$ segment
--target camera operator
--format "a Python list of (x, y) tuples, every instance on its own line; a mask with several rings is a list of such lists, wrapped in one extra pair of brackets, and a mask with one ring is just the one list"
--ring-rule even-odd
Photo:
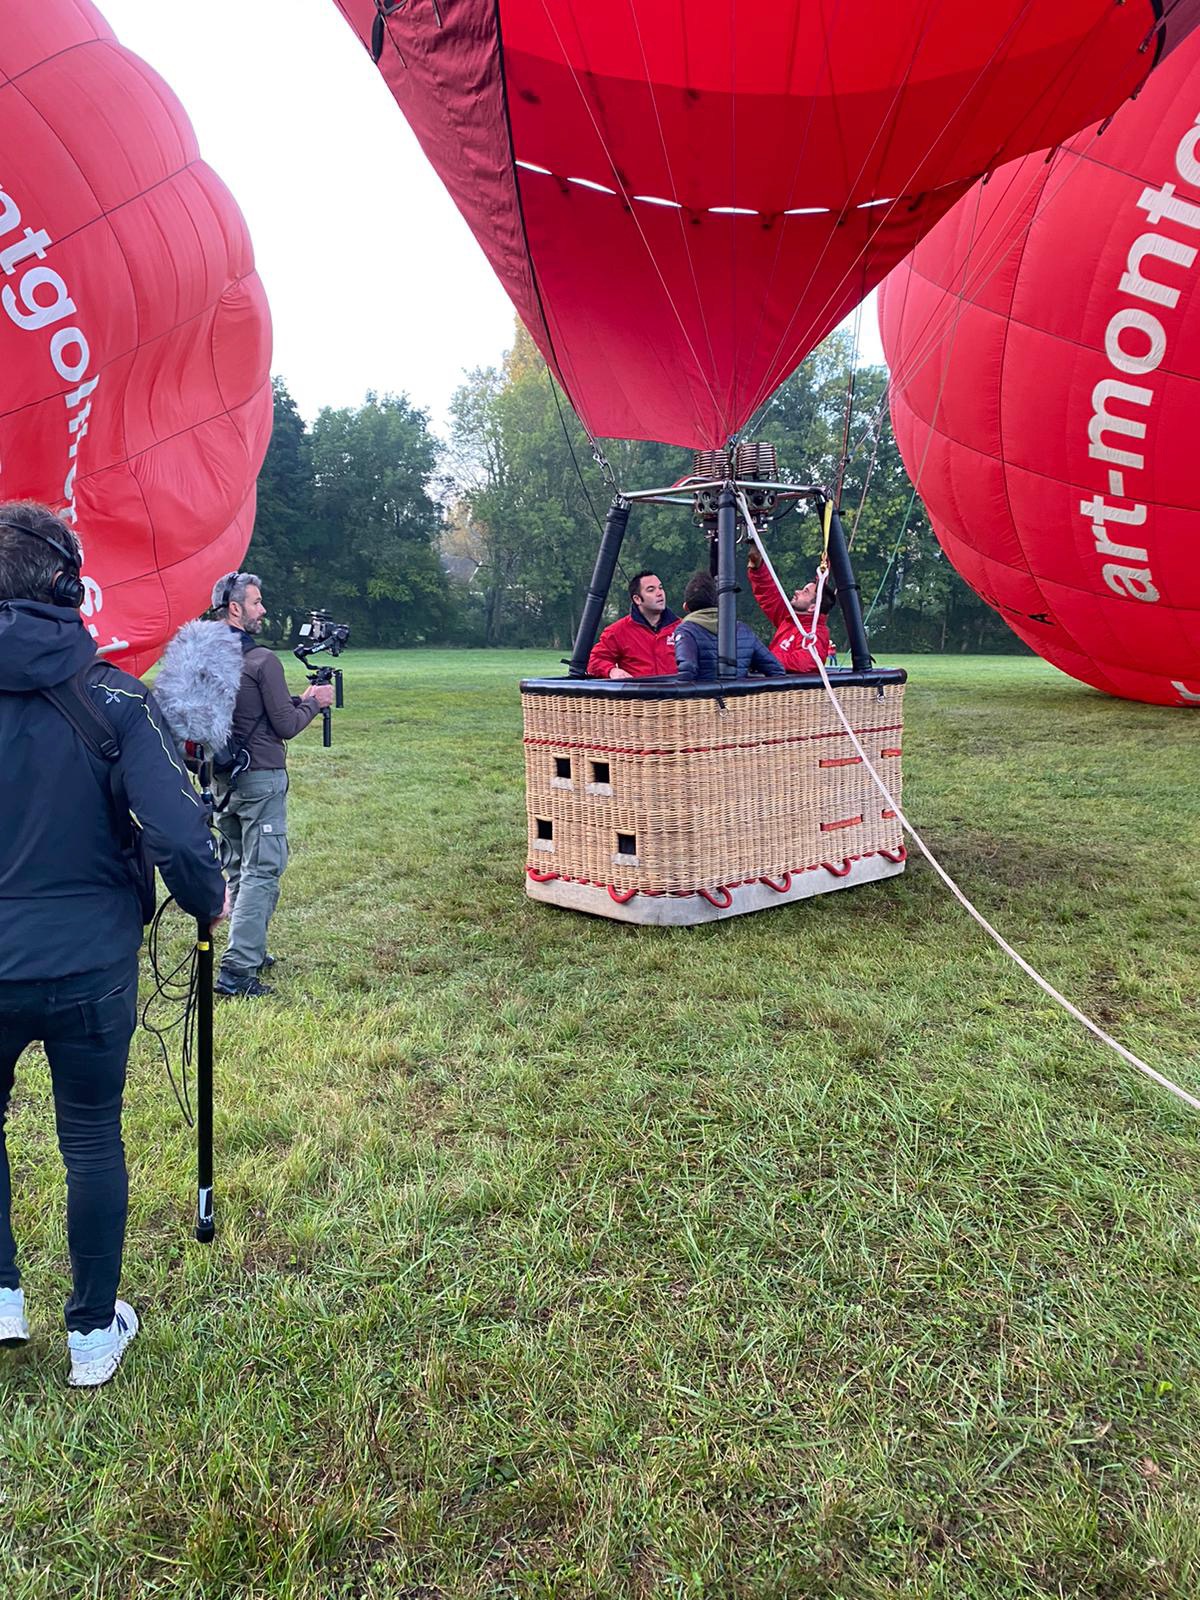
[[(70, 527), (43, 505), (0, 503), (0, 811), (5, 823), (0, 853), (0, 1345), (22, 1345), (30, 1335), (10, 1219), (11, 1183), (3, 1125), (19, 1057), (32, 1041), (42, 1041), (49, 1062), (60, 1151), (68, 1174), (67, 1231), (74, 1287), (65, 1308), (71, 1385), (93, 1387), (111, 1378), (139, 1324), (130, 1306), (117, 1298), (127, 1213), (128, 1186), (120, 1114), (128, 1052), (137, 1017), (138, 954), (146, 911), (131, 865), (137, 855), (129, 812), (137, 813), (144, 840), (171, 893), (187, 913), (207, 924), (222, 916), (227, 893), (200, 803), (164, 732), (154, 702), (140, 682), (99, 659), (78, 610), (84, 598), (80, 547)], [(104, 756), (84, 741), (101, 733)]]
[(288, 862), (286, 800), (288, 785), (285, 744), (309, 725), (318, 712), (331, 705), (334, 693), (332, 685), (310, 685), (299, 699), (290, 695), (281, 662), (272, 651), (255, 643), (265, 616), (260, 579), (254, 574), (236, 571), (221, 578), (213, 588), (212, 609), (239, 633), (243, 651), (242, 679), (234, 711), (232, 744), (248, 754), (249, 765), (230, 786), (217, 785), (220, 808), (216, 822), (233, 905), (228, 942), (217, 980), (217, 993), (229, 996), (260, 997), (273, 991), (259, 979), (260, 970), (275, 963), (267, 951), (267, 928), (280, 894), (280, 880)]

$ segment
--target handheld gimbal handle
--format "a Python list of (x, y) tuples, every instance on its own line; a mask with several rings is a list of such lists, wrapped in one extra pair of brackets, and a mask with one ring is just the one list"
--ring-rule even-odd
[[(307, 677), (311, 686), (327, 686), (337, 681), (335, 687), (335, 701), (339, 706), (342, 702), (339, 695), (341, 672), (327, 666), (307, 670)], [(322, 744), (324, 748), (330, 748), (332, 744), (332, 707), (322, 707), (321, 712), (323, 725)]]

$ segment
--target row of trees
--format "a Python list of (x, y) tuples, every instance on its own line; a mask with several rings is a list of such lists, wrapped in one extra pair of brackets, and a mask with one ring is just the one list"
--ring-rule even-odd
[(460, 609), (440, 562), (438, 544), (445, 516), (434, 494), (440, 447), (429, 428), (427, 415), (402, 396), (368, 394), (360, 408), (323, 409), (309, 430), (282, 378), (274, 379), (274, 431), (258, 484), (258, 510), (246, 567), (262, 576), (274, 628), (281, 637), (291, 633), (293, 621), (314, 607), (325, 607), (353, 625), (355, 642), (382, 646), (439, 641), (453, 635)]
[[(326, 606), (354, 625), (356, 642), (380, 645), (435, 643), (568, 647), (573, 637), (610, 491), (592, 455), (591, 446), (527, 333), (521, 326), (502, 366), (472, 371), (453, 399), (449, 440), (436, 439), (426, 414), (402, 396), (369, 394), (360, 408), (324, 409), (308, 429), (282, 379), (275, 379), (275, 429), (259, 485), (259, 512), (247, 564), (262, 575), (279, 633), (313, 606)], [(939, 548), (899, 456), (887, 414), (885, 368), (857, 370), (841, 504), (872, 629), (881, 650), (1020, 649), (1000, 620), (960, 582)], [(842, 463), (847, 391), (855, 355), (848, 335), (834, 335), (782, 387), (752, 434), (775, 442), (782, 470), (797, 479), (833, 485)], [(703, 538), (684, 510), (638, 508), (631, 519), (622, 564), (626, 573), (653, 567), (676, 603), (688, 575), (707, 560)], [(618, 484), (633, 488), (672, 483), (692, 468), (689, 452), (658, 444), (622, 441), (607, 448)], [(811, 572), (821, 537), (814, 517), (791, 515), (774, 529), (770, 550), (786, 582), (801, 582)], [(613, 598), (613, 611), (625, 604), (623, 587)]]

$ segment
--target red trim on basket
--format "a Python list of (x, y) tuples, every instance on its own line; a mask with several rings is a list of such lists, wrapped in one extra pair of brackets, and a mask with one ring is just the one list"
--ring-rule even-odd
[(820, 831), (827, 832), (847, 828), (861, 824), (863, 820), (862, 813), (851, 817), (831, 822), (824, 822), (820, 824)]
[[(665, 748), (645, 748), (603, 745), (587, 740), (567, 740), (524, 736), (523, 743), (530, 746), (550, 746), (560, 749), (577, 749), (633, 756), (669, 756), (684, 753), (703, 753), (739, 749), (756, 749), (768, 746), (793, 744), (848, 737), (842, 729), (811, 735), (793, 735), (774, 738), (696, 746)], [(855, 728), (856, 735), (877, 734), (902, 731), (903, 723)]]
[(897, 815), (895, 810), (886, 808), (881, 811), (880, 815), (882, 819), (889, 820), (894, 819)]
[[(731, 890), (727, 887), (721, 886), (713, 890), (703, 888), (698, 891), (701, 897), (718, 909), (728, 909), (732, 904), (733, 898)], [(716, 898), (723, 895), (724, 899)]]
[(862, 758), (857, 756), (842, 758), (821, 758), (818, 764), (820, 768), (832, 768), (845, 767), (857, 764), (861, 764)]
[(536, 882), (562, 881), (605, 890), (616, 904), (626, 904), (639, 894), (649, 898), (689, 898), (699, 895), (719, 909), (728, 909), (733, 903), (733, 890), (762, 884), (781, 894), (789, 891), (795, 876), (822, 868), (833, 876), (840, 878), (849, 875), (855, 862), (877, 855), (896, 864), (907, 859), (907, 850), (902, 844), (896, 852), (883, 849), (844, 857), (839, 864), (823, 861), (787, 870), (779, 880), (766, 876), (738, 880), (710, 889), (706, 888), (685, 890), (619, 889), (614, 885), (566, 873), (554, 872), (544, 873), (533, 867), (526, 867), (527, 875)]
[(901, 747), (889, 747), (881, 749), (880, 754), (883, 757), (899, 757), (902, 753)]

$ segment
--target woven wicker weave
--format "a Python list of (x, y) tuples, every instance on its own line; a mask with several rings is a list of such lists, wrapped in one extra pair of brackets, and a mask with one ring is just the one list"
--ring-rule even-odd
[[(821, 687), (796, 686), (727, 698), (625, 699), (534, 693), (523, 694), (530, 869), (622, 891), (682, 893), (783, 875), (815, 865), (900, 849), (903, 835), (850, 743)], [(903, 684), (841, 687), (840, 702), (874, 764), (899, 800)]]

